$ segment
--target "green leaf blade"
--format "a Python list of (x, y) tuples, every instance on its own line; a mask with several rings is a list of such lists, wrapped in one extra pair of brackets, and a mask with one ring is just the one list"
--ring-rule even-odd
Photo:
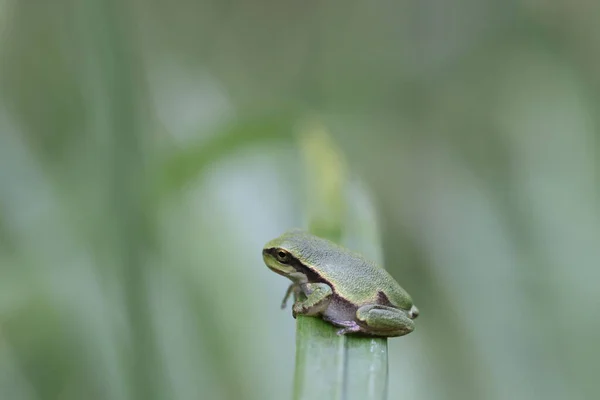
[[(318, 318), (302, 316), (297, 316), (296, 359), (293, 400), (387, 400), (388, 376), (388, 357), (387, 338), (379, 338), (351, 335), (337, 335), (339, 328)], [(348, 181), (344, 158), (324, 127), (314, 123), (309, 125), (300, 137), (305, 161), (308, 180), (308, 229), (314, 234), (342, 244), (348, 232), (347, 217), (350, 203), (347, 194)], [(369, 234), (363, 237), (376, 247), (380, 247)], [(359, 247), (368, 248), (364, 243), (358, 243)]]

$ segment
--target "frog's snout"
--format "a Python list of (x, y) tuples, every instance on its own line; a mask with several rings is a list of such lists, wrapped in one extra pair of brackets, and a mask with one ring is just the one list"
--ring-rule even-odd
[(410, 319), (416, 319), (419, 315), (419, 311), (417, 307), (413, 305), (410, 310), (408, 314)]

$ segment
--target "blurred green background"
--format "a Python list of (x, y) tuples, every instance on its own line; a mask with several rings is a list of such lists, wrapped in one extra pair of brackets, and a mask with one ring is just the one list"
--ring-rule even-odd
[(289, 228), (306, 225), (307, 186), (297, 137), (306, 121), (317, 121), (331, 133), (345, 155), (350, 172), (348, 232), (380, 238), (386, 267), (413, 296), (421, 312), (414, 334), (390, 341), (390, 399), (591, 399), (600, 396), (598, 336), (600, 329), (600, 140), (600, 2), (555, 0), (278, 1), (0, 0), (0, 399), (286, 399), (291, 395), (294, 358), (294, 323), (289, 311), (278, 310), (287, 281), (264, 268), (260, 255), (262, 244)]

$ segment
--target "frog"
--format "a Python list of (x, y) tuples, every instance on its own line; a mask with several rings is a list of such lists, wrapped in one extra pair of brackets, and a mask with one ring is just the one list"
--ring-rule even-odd
[(415, 327), (414, 321), (420, 314), (411, 297), (386, 270), (374, 262), (357, 253), (329, 240), (300, 229), (293, 229), (270, 241), (263, 247), (262, 254), (264, 262), (270, 270), (291, 280), (281, 304), (282, 309), (286, 308), (289, 297), (293, 294), (295, 299), (292, 309), (292, 316), (296, 319), (298, 315), (317, 317), (339, 328), (336, 333), (340, 335), (352, 334), (379, 337), (394, 337), (406, 335), (413, 331)]

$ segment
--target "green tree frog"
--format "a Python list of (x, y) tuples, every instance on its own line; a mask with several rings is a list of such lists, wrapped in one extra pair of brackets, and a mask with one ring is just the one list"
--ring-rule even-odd
[(292, 310), (292, 316), (303, 315), (319, 317), (340, 328), (338, 335), (353, 333), (384, 337), (390, 337), (406, 335), (414, 330), (414, 319), (420, 314), (410, 296), (383, 268), (359, 255), (330, 241), (300, 230), (292, 230), (266, 244), (262, 252), (265, 265), (275, 272), (292, 280), (281, 305), (284, 309), (289, 297), (293, 292), (295, 300)]

